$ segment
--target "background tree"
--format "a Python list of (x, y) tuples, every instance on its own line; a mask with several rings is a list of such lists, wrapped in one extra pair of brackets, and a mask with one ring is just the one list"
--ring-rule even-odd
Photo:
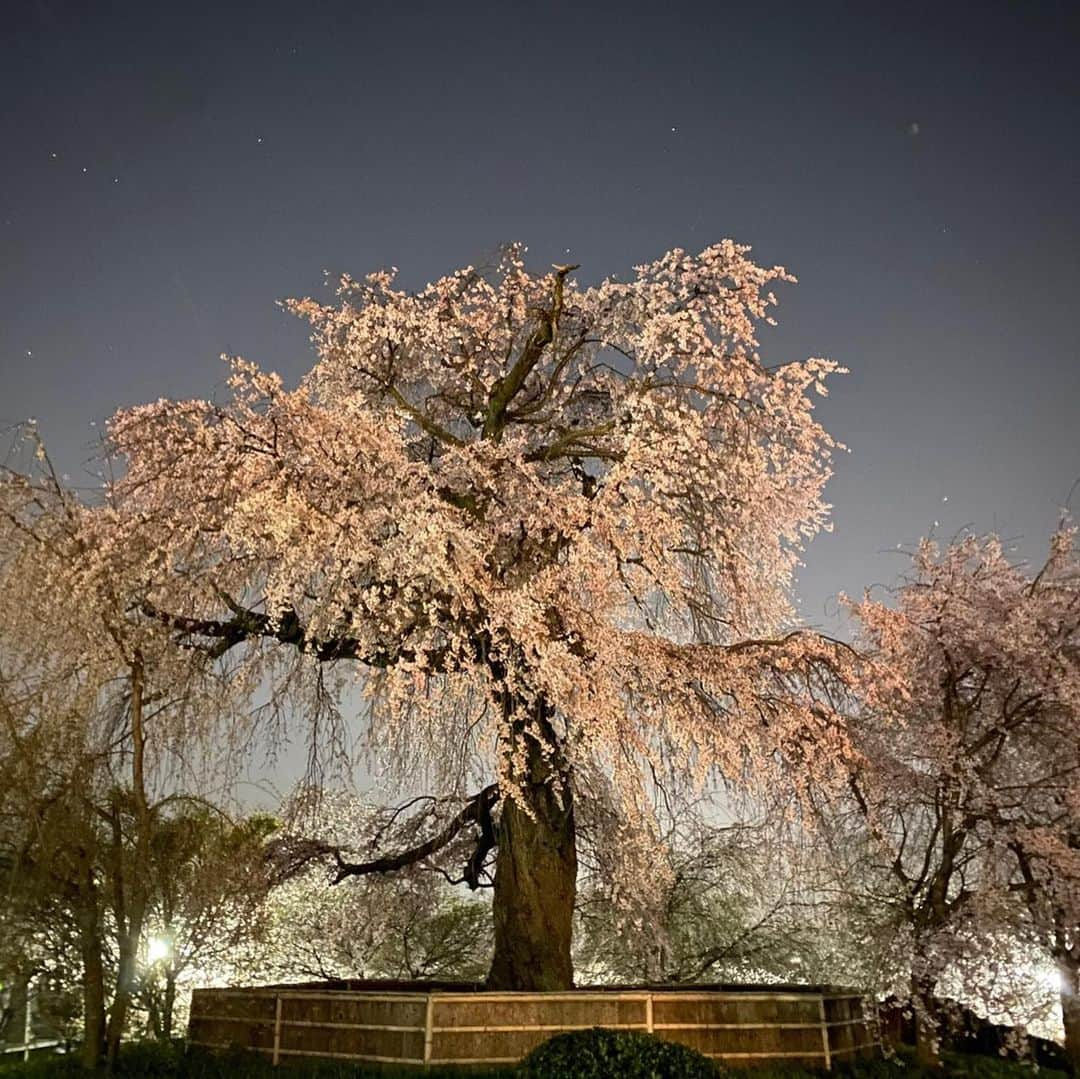
[(26, 435), (38, 462), (31, 470), (5, 472), (0, 483), (0, 770), (0, 841), (10, 893), (30, 924), (49, 925), (76, 940), (83, 988), (83, 1057), (88, 1066), (115, 1060), (138, 978), (137, 966), (153, 884), (152, 844), (162, 813), (193, 774), (210, 783), (214, 774), (188, 757), (213, 720), (230, 716), (228, 679), (197, 653), (175, 649), (163, 628), (141, 617), (132, 603), (131, 576), (143, 583), (147, 569), (125, 557), (139, 552), (102, 543), (103, 513), (86, 507), (60, 483), (32, 429)]
[[(8, 1017), (18, 1028), (9, 1025), (2, 1040), (23, 1042), (25, 991), (32, 985), (35, 1013), (40, 1015), (42, 1003), (57, 1037), (74, 1042), (82, 1032), (87, 990), (93, 999), (94, 984), (85, 980), (83, 958), (88, 928), (96, 908), (85, 875), (71, 872), (75, 867), (71, 855), (86, 838), (84, 803), (71, 797), (71, 787), (58, 779), (55, 760), (35, 751), (13, 755), (7, 721), (0, 737), (0, 862), (0, 984), (15, 995), (0, 994), (20, 1014)], [(0, 719), (10, 720), (11, 714), (4, 694), (0, 691)], [(25, 857), (29, 841), (38, 849), (37, 858)], [(66, 810), (76, 807), (79, 816), (70, 820)], [(32, 785), (28, 783), (29, 768), (36, 769)], [(104, 1015), (100, 1014), (98, 1030), (104, 1030)]]
[(813, 418), (810, 394), (836, 366), (823, 359), (766, 367), (758, 357), (755, 326), (774, 301), (769, 286), (790, 276), (749, 262), (745, 248), (726, 241), (693, 257), (677, 249), (620, 281), (579, 288), (569, 266), (532, 276), (515, 246), (490, 276), (467, 267), (412, 294), (395, 289), (391, 272), (342, 281), (337, 307), (302, 300), (288, 306), (312, 322), (319, 361), (294, 391), (246, 361), (233, 361), (228, 402), (163, 401), (119, 413), (108, 430), (121, 461), (105, 516), (124, 558), (148, 567), (141, 603), (148, 621), (170, 628), (179, 644), (239, 656), (253, 684), (270, 677), (280, 699), (291, 691), (316, 730), (339, 723), (342, 680), (359, 675), (366, 702), (367, 741), (415, 787), (437, 795), (448, 813), (414, 846), (337, 867), (344, 876), (401, 868), (470, 833), (477, 841), (460, 876), (476, 885), (495, 861), (493, 986), (552, 990), (572, 984), (571, 929), (577, 871), (576, 815), (588, 799), (604, 799), (621, 823), (619, 858), (611, 860), (628, 896), (654, 887), (655, 782), (698, 784), (717, 772), (733, 780), (773, 768), (803, 786), (837, 768), (848, 751), (842, 727), (815, 689), (820, 668), (844, 666), (846, 654), (818, 636), (794, 631), (788, 590), (802, 543), (826, 522), (822, 493), (834, 442)]
[(278, 825), (270, 816), (254, 815), (234, 821), (218, 809), (202, 801), (177, 798), (157, 812), (150, 842), (150, 892), (142, 953), (142, 972), (138, 982), (138, 1003), (146, 1013), (151, 1035), (166, 1040), (173, 1036), (178, 982), (201, 977), (230, 962), (245, 945), (264, 936), (268, 895), (276, 882), (269, 863), (267, 841)]
[(466, 899), (428, 874), (407, 871), (388, 877), (367, 876), (328, 888), (326, 874), (314, 868), (278, 888), (269, 898), (267, 916), (269, 926), (263, 947), (255, 953), (256, 969), (271, 981), (363, 979), (482, 981), (491, 961), (491, 906), (478, 899)]
[(684, 806), (668, 803), (663, 838), (667, 864), (665, 888), (655, 897), (659, 910), (637, 911), (611, 891), (611, 877), (595, 859), (604, 856), (606, 846), (593, 847), (586, 829), (574, 965), (589, 982), (646, 983), (830, 981), (836, 972), (830, 961), (830, 946), (836, 935), (826, 931), (818, 915), (824, 908), (813, 886), (816, 880), (812, 846), (791, 800), (781, 792), (757, 791), (754, 796), (726, 797), (713, 804)]
[[(865, 710), (853, 730), (864, 763), (852, 773), (847, 806), (855, 833), (834, 817), (849, 848), (862, 854), (849, 878), (878, 893), (893, 909), (898, 961), (906, 960), (912, 995), (919, 1004), (920, 1054), (934, 1058), (933, 996), (945, 970), (980, 969), (971, 952), (986, 966), (995, 940), (1008, 952), (1008, 941), (1032, 934), (1017, 897), (1027, 898), (1027, 914), (1044, 927), (1048, 949), (1069, 970), (1068, 954), (1076, 939), (1076, 908), (1070, 900), (1075, 855), (1069, 850), (1080, 763), (1080, 584), (1072, 530), (1064, 528), (1054, 535), (1049, 560), (1034, 576), (1009, 562), (998, 538), (965, 537), (941, 551), (929, 541), (919, 546), (910, 580), (898, 591), (895, 608), (866, 599), (852, 608), (879, 670), (891, 671), (891, 679), (868, 678), (858, 687)], [(1077, 1032), (1066, 1019), (1069, 1052), (1078, 1053)], [(1065, 993), (1062, 1006), (1068, 1017), (1074, 1001)]]
[[(325, 791), (301, 785), (282, 806), (282, 835), (271, 844), (279, 885), (269, 898), (266, 912), (267, 934), (254, 959), (261, 976), (275, 981), (356, 978), (481, 980), (490, 963), (492, 947), (490, 902), (456, 895), (442, 866), (442, 849), (395, 872), (343, 876), (322, 864), (321, 856), (331, 850), (336, 856), (367, 857), (389, 831), (393, 844), (400, 841), (396, 830), (402, 820), (409, 835), (422, 811), (411, 813), (373, 805), (343, 790)], [(436, 818), (442, 809), (429, 798), (419, 798)], [(460, 845), (459, 858), (468, 857), (467, 842)]]
[(1023, 896), (1035, 937), (1052, 959), (1057, 973), (1066, 1051), (1074, 1067), (1080, 1066), (1080, 898), (1080, 866), (1078, 862), (1079, 841), (1076, 820), (1065, 819), (1052, 809), (1043, 825), (1020, 828), (1010, 848), (1016, 859), (1012, 886)]

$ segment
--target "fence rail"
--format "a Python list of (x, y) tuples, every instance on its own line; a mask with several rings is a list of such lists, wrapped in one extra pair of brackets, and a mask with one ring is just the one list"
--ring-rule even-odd
[(48, 1049), (61, 1049), (66, 1043), (61, 1039), (51, 1039), (41, 1038), (18, 1044), (12, 1044), (0, 1043), (0, 1056), (17, 1053), (21, 1054), (24, 1059), (29, 1059), (31, 1054)]
[(831, 1069), (834, 1059), (881, 1051), (876, 1009), (866, 1009), (860, 995), (843, 991), (732, 991), (722, 990), (576, 991), (556, 993), (471, 992), (391, 992), (270, 987), (246, 989), (198, 989), (193, 992), (189, 1032), (191, 1042), (213, 1048), (240, 1047), (267, 1054), (275, 1065), (286, 1058), (303, 1057), (425, 1065), (514, 1063), (553, 1034), (598, 1026), (655, 1033), (723, 1061), (797, 1060)]

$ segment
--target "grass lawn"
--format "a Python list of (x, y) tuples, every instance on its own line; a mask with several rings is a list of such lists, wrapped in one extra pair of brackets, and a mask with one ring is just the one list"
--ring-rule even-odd
[[(117, 1074), (127, 1079), (394, 1079), (418, 1079), (422, 1076), (435, 1079), (512, 1079), (517, 1073), (515, 1068), (441, 1068), (421, 1069), (401, 1066), (361, 1065), (334, 1062), (294, 1063), (273, 1068), (264, 1056), (247, 1053), (214, 1053), (186, 1047), (180, 1042), (169, 1045), (142, 1043), (125, 1046)], [(928, 1076), (960, 1076), (970, 1079), (1036, 1079), (1066, 1079), (1064, 1073), (1042, 1068), (1037, 1073), (1028, 1065), (992, 1057), (946, 1055), (944, 1072), (926, 1073), (907, 1057), (866, 1061), (850, 1066), (839, 1066), (831, 1073), (810, 1069), (774, 1065), (727, 1072), (742, 1079), (820, 1079), (831, 1074), (845, 1079), (923, 1079)], [(0, 1064), (0, 1079), (72, 1079), (86, 1075), (73, 1058), (50, 1055), (24, 1062), (11, 1060)]]

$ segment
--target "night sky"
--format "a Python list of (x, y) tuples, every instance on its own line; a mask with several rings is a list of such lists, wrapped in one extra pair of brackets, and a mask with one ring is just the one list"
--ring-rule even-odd
[(487, 262), (502, 241), (525, 241), (539, 269), (556, 260), (581, 262), (580, 280), (620, 274), (676, 245), (695, 250), (727, 236), (752, 245), (757, 261), (784, 263), (801, 281), (781, 290), (780, 327), (762, 338), (767, 363), (825, 354), (851, 368), (819, 407), (826, 426), (849, 447), (828, 490), (836, 531), (811, 544), (800, 589), (808, 620), (835, 629), (835, 593), (893, 580), (905, 564), (895, 549), (931, 531), (946, 539), (966, 524), (1017, 539), (1019, 556), (1038, 557), (1080, 472), (1078, 310), (1080, 303), (1080, 25), (1075, 4), (892, 5), (445, 3), (166, 4), (8, 0), (0, 39), (0, 421), (36, 417), (58, 465), (78, 483), (101, 423), (116, 407), (162, 396), (205, 396), (222, 390), (221, 352), (238, 352), (294, 380), (312, 363), (306, 327), (274, 306), (284, 296), (325, 293), (324, 275), (396, 265), (411, 288), (464, 264)]

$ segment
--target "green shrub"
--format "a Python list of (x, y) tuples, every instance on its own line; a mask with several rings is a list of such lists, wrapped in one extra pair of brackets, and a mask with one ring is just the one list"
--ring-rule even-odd
[(526, 1079), (679, 1079), (714, 1079), (728, 1073), (695, 1050), (637, 1031), (613, 1030), (597, 1027), (555, 1036), (535, 1049), (519, 1066), (519, 1075)]
[(1041, 1067), (1036, 1070), (1029, 1061), (1011, 1059), (986, 1055), (966, 1054), (947, 1052), (943, 1054), (943, 1067), (946, 1074), (967, 1079), (1065, 1079), (1065, 1073), (1051, 1068)]

